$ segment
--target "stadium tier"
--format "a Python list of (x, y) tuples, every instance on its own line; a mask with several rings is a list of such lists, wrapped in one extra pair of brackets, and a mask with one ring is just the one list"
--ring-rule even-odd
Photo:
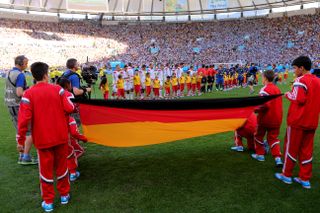
[(66, 58), (75, 57), (82, 63), (88, 60), (98, 65), (102, 65), (109, 61), (119, 61), (123, 63), (148, 64), (152, 62), (163, 63), (209, 64), (243, 62), (254, 62), (260, 65), (278, 63), (285, 64), (298, 55), (306, 54), (316, 61), (320, 58), (319, 50), (320, 44), (319, 39), (320, 23), (319, 3), (310, 1), (266, 1), (262, 0), (249, 2), (245, 0), (235, 1), (157, 1), (138, 1), (141, 8), (136, 8), (135, 1), (90, 1), (90, 7), (85, 7), (89, 1), (75, 0), (63, 1), (28, 1), (29, 5), (19, 3), (20, 1), (4, 1), (0, 0), (0, 52), (3, 58), (0, 63), (0, 69), (4, 70), (12, 68), (12, 61), (15, 56), (21, 54), (27, 55), (31, 62), (40, 60), (45, 61), (51, 66), (64, 66)]
[(0, 52), (3, 58), (0, 63), (2, 69), (12, 68), (12, 60), (18, 54), (25, 54), (33, 61), (42, 60), (47, 62), (51, 66), (60, 66), (65, 64), (66, 58), (74, 57), (85, 63), (88, 56), (91, 61), (104, 63), (111, 60), (121, 61), (125, 63), (132, 62), (139, 64), (147, 64), (155, 60), (162, 63), (204, 63), (208, 64), (241, 61), (255, 62), (260, 64), (271, 63), (286, 63), (296, 56), (304, 54), (308, 55), (314, 60), (319, 59), (320, 37), (320, 14), (269, 19), (265, 18), (213, 22), (169, 24), (98, 26), (88, 22), (68, 22), (56, 23), (34, 22), (14, 20), (0, 20)]

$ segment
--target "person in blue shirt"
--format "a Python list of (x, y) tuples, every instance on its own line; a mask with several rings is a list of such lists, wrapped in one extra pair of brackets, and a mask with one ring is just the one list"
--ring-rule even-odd
[(252, 63), (250, 67), (249, 71), (251, 75), (256, 76), (256, 74), (258, 71), (258, 70), (254, 63)]
[(236, 71), (238, 74), (238, 80), (237, 78), (238, 82), (238, 86), (240, 87), (243, 87), (244, 77), (244, 71), (242, 66), (241, 66), (239, 67), (238, 67)]
[(222, 65), (219, 65), (219, 68), (217, 69), (216, 80), (216, 89), (217, 91), (220, 90), (222, 91), (224, 86), (224, 78), (223, 80), (224, 75), (224, 71), (225, 71), (222, 67)]
[(76, 59), (72, 58), (67, 60), (66, 66), (68, 70), (63, 73), (62, 77), (64, 77), (68, 79), (71, 83), (72, 91), (75, 96), (81, 96), (86, 92), (91, 92), (91, 88), (81, 88), (80, 81), (80, 76), (76, 73), (77, 69), (78, 71), (79, 65)]

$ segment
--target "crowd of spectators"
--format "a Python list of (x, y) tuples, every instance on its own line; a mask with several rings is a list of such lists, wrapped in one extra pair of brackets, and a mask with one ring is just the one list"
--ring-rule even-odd
[(105, 64), (109, 61), (121, 61), (125, 63), (148, 64), (155, 61), (163, 63), (211, 64), (215, 63), (252, 62), (259, 64), (285, 64), (299, 55), (307, 55), (314, 60), (320, 59), (320, 14), (277, 18), (272, 19), (264, 18), (197, 23), (161, 24), (149, 24), (99, 26), (89, 22), (70, 22), (50, 23), (0, 19), (0, 53), (2, 57), (0, 64), (0, 70), (11, 69), (13, 59), (16, 55), (25, 54), (32, 62), (40, 60), (46, 62), (51, 66), (64, 66), (67, 58), (75, 57), (81, 62), (91, 61), (101, 65)]

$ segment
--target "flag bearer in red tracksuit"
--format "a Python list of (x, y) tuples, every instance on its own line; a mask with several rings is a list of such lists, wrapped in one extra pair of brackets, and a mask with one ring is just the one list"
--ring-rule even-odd
[(78, 143), (79, 141), (86, 142), (87, 142), (87, 138), (83, 135), (79, 133), (77, 126), (74, 122), (75, 120), (71, 117), (70, 119), (72, 119), (72, 122), (69, 120), (69, 131), (71, 135), (72, 136), (70, 140), (71, 142), (72, 147), (74, 148), (74, 152), (77, 159), (78, 159), (83, 155), (85, 151), (83, 147)]
[(70, 140), (68, 146), (68, 167), (70, 175), (70, 181), (74, 181), (80, 176), (80, 172), (78, 170), (77, 172), (78, 162), (78, 158), (82, 156), (84, 152), (84, 150), (78, 142), (78, 140), (80, 140), (84, 142), (87, 142), (87, 138), (83, 135), (79, 133), (75, 119), (73, 117), (69, 116), (69, 126)]
[(37, 149), (39, 161), (40, 184), (41, 190), (41, 195), (43, 199), (42, 208), (47, 212), (52, 211), (55, 194), (54, 189), (54, 174), (56, 175), (57, 183), (57, 188), (60, 194), (61, 204), (68, 204), (70, 197), (69, 193), (70, 187), (67, 165), (68, 145), (68, 127), (66, 113), (71, 113), (74, 109), (72, 102), (68, 99), (64, 90), (59, 86), (49, 84), (48, 69), (48, 65), (41, 62), (37, 62), (31, 65), (31, 71), (34, 78), (37, 82), (36, 85), (25, 92), (22, 99), (19, 112), (18, 125), (18, 133), (17, 137), (18, 143), (17, 148), (21, 151), (23, 147), (27, 130), (30, 125), (32, 132), (34, 145)]
[[(74, 181), (80, 176), (80, 172), (77, 171), (78, 165), (78, 158), (82, 156), (84, 152), (84, 150), (78, 142), (78, 139), (82, 141), (87, 142), (87, 138), (78, 132), (77, 124), (74, 118), (68, 115), (67, 116), (69, 131), (69, 136), (67, 164), (70, 175), (70, 181)], [(57, 83), (65, 90), (66, 95), (69, 100), (75, 97), (73, 95), (70, 91), (72, 90), (71, 83), (68, 79), (64, 78), (60, 78)]]
[[(267, 137), (267, 141), (271, 150), (272, 155), (275, 159), (276, 166), (281, 167), (283, 164), (281, 159), (280, 142), (278, 138), (282, 121), (283, 112), (282, 105), (282, 97), (280, 97), (273, 99), (257, 109), (258, 115), (258, 124), (257, 131), (255, 137), (255, 146), (256, 154), (252, 154), (252, 158), (253, 158), (259, 161), (264, 161), (265, 159), (264, 154), (265, 156), (264, 141), (265, 134)], [(270, 70), (263, 73), (263, 82), (265, 86), (260, 90), (260, 96), (278, 95), (282, 93), (277, 86), (272, 83), (274, 78), (274, 72)]]
[(243, 126), (239, 128), (235, 131), (235, 146), (231, 147), (231, 150), (241, 152), (243, 152), (244, 148), (243, 147), (242, 138), (246, 138), (247, 142), (248, 150), (250, 150), (254, 151), (254, 136), (256, 131), (257, 123), (257, 116), (253, 112), (248, 118)]
[(320, 89), (320, 79), (310, 73), (311, 66), (312, 64), (310, 59), (305, 56), (301, 56), (294, 60), (292, 64), (297, 78), (293, 84), (292, 92), (286, 92), (286, 98), (290, 101), (290, 105), (287, 118), (287, 130), (285, 139), (284, 154), (284, 164), (282, 173), (275, 173), (276, 178), (288, 184), (292, 183), (292, 173), (296, 162), (299, 161), (299, 168), (300, 166), (299, 176), (293, 179), (296, 182), (300, 184), (305, 188), (311, 188), (310, 179), (312, 175), (312, 167), (313, 151), (314, 135), (318, 126), (320, 110), (320, 97), (319, 93)]

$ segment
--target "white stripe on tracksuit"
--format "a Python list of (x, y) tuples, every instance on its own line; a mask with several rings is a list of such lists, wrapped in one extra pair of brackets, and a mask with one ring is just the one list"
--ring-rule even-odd
[(290, 144), (291, 128), (289, 125), (287, 128), (287, 142), (286, 140), (287, 145), (286, 143), (285, 158), (282, 172), (283, 174), (285, 171), (287, 161), (289, 148)]

